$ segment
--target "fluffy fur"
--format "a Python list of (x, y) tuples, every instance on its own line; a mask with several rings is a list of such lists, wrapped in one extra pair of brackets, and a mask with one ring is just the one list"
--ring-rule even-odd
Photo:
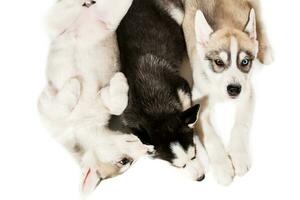
[[(190, 60), (192, 65), (194, 84), (193, 95), (194, 99), (202, 101), (203, 108), (200, 115), (201, 128), (204, 135), (203, 139), (213, 171), (219, 183), (226, 185), (231, 183), (235, 175), (243, 175), (250, 169), (251, 165), (249, 150), (249, 131), (251, 124), (254, 102), (254, 97), (251, 81), (251, 76), (256, 58), (265, 63), (269, 63), (271, 56), (270, 46), (268, 42), (263, 28), (259, 10), (259, 2), (256, 0), (187, 0), (185, 3), (185, 18), (183, 24)], [(230, 101), (234, 101), (237, 107), (235, 123), (233, 128), (230, 142), (227, 151), (216, 133), (211, 121), (211, 117), (212, 111), (216, 103)]]
[(184, 38), (182, 30), (178, 23), (182, 23), (182, 3), (178, 0), (134, 0), (132, 5), (127, 14), (122, 21), (117, 31), (118, 40), (120, 51), (122, 70), (126, 76), (129, 84), (129, 99), (128, 106), (122, 116), (124, 123), (128, 127), (141, 139), (143, 143), (154, 145), (156, 157), (166, 160), (176, 167), (186, 170), (194, 180), (203, 180), (204, 171), (197, 153), (198, 137), (194, 137), (192, 128), (197, 119), (199, 109), (198, 105), (191, 107), (191, 95), (190, 88), (187, 82), (179, 76), (178, 69), (182, 62), (186, 51)]
[(149, 150), (135, 135), (125, 135), (120, 132), (110, 130), (107, 126), (111, 114), (120, 115), (127, 106), (127, 97), (128, 87), (126, 79), (122, 73), (116, 73), (119, 69), (119, 55), (115, 32), (118, 25), (132, 3), (132, 0), (102, 0), (97, 2), (77, 0), (62, 0), (57, 2), (50, 12), (48, 23), (52, 40), (49, 55), (47, 71), (48, 85), (39, 99), (39, 109), (43, 118), (56, 139), (66, 147), (77, 159), (83, 170), (82, 188), (84, 192), (92, 191), (101, 180), (115, 176), (127, 170), (134, 161)]

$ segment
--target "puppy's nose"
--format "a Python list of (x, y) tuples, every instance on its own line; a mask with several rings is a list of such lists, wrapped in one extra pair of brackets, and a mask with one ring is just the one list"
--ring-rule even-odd
[(233, 97), (237, 97), (241, 92), (242, 88), (240, 84), (231, 84), (227, 86), (227, 91), (229, 95), (229, 96)]
[(205, 175), (203, 175), (196, 180), (199, 182), (200, 182), (204, 180), (205, 179)]

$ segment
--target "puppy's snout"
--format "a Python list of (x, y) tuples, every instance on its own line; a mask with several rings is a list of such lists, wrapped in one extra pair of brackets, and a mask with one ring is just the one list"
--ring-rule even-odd
[(95, 2), (97, 1), (92, 0), (88, 0), (81, 6), (89, 8), (91, 6), (97, 3)]
[(240, 94), (242, 90), (242, 86), (239, 84), (231, 84), (227, 86), (227, 91), (229, 95), (229, 96), (234, 97), (236, 97)]

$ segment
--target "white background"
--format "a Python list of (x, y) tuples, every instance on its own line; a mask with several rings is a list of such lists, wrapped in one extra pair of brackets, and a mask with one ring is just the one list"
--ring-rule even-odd
[[(95, 199), (180, 199), (244, 199), (300, 199), (300, 133), (299, 129), (300, 119), (300, 99), (299, 95), (300, 87), (300, 33), (299, 29), (300, 11), (300, 2), (296, 0), (275, 1), (271, 0), (263, 0), (263, 10), (268, 30), (275, 54), (276, 62), (272, 65), (263, 68), (256, 79), (256, 87), (257, 101), (252, 132), (253, 166), (250, 172), (244, 177), (235, 179), (232, 185), (225, 187), (218, 185), (214, 180), (212, 174), (208, 174), (204, 182), (192, 182), (184, 177), (173, 168), (161, 162), (144, 159), (138, 162), (128, 172), (121, 176), (102, 183), (94, 194)], [(48, 44), (48, 38), (43, 25), (43, 18), (52, 1), (48, 0), (20, 0), (8, 1), (2, 0), (0, 10), (0, 148), (0, 199), (63, 200), (73, 200), (78, 199), (79, 170), (74, 162), (61, 146), (52, 140), (40, 123), (36, 107), (37, 98), (45, 83), (45, 72)]]

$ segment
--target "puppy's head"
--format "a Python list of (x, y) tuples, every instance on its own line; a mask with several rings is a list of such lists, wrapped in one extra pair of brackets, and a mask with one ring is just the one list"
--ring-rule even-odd
[(252, 9), (249, 15), (248, 21), (245, 25), (244, 31), (232, 28), (224, 28), (214, 31), (208, 23), (201, 11), (197, 11), (195, 22), (197, 45), (197, 51), (198, 67), (202, 69), (202, 74), (211, 86), (211, 92), (214, 92), (219, 95), (221, 94), (221, 98), (228, 98), (235, 99), (250, 91), (250, 78), (254, 60), (257, 56), (258, 48), (258, 44), (256, 30), (256, 22), (254, 9)]
[(193, 127), (197, 120), (199, 109), (199, 105), (196, 105), (183, 112), (179, 114), (175, 114), (172, 116), (168, 116), (164, 119), (158, 122), (152, 130), (152, 144), (154, 144), (155, 150), (155, 157), (161, 159), (168, 161), (172, 165), (185, 171), (192, 179), (200, 181), (204, 179), (204, 172), (197, 152), (200, 142), (197, 136), (194, 135)]
[(121, 174), (128, 170), (135, 161), (140, 157), (152, 151), (153, 151), (153, 147), (142, 144), (140, 140), (136, 136), (132, 135), (122, 135), (114, 135), (110, 137), (106, 138), (106, 140), (110, 140), (110, 142), (85, 152), (81, 160), (81, 165), (83, 170), (82, 181), (82, 191), (85, 195), (91, 192), (99, 185), (101, 181), (107, 179), (112, 178)]

